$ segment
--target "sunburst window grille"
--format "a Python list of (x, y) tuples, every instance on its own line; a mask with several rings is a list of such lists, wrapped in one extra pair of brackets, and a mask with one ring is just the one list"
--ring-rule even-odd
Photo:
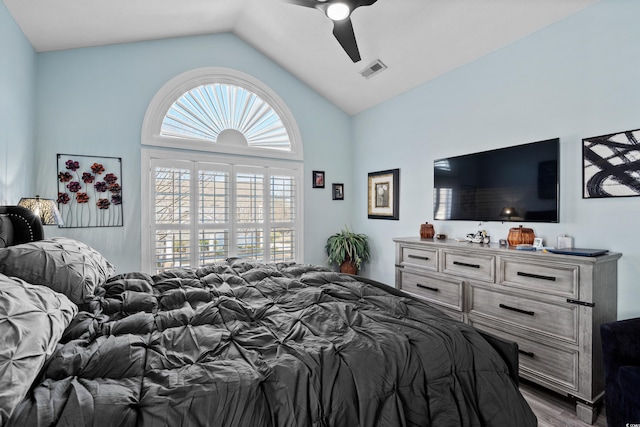
[(221, 144), (238, 145), (276, 150), (291, 151), (291, 143), (289, 135), (280, 117), (272, 107), (256, 94), (240, 86), (217, 83), (199, 86), (186, 92), (172, 104), (164, 118), (161, 129), (161, 136), (179, 138), (186, 138), (203, 140)]

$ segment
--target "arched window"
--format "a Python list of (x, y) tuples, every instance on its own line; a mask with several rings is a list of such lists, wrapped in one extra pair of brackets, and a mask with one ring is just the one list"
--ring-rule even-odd
[(303, 170), (300, 134), (292, 115), (284, 103), (272, 90), (256, 79), (239, 71), (217, 68), (205, 68), (184, 73), (165, 84), (151, 101), (145, 116), (142, 132), (143, 186), (142, 247), (143, 269), (153, 272), (176, 267), (195, 267), (231, 257), (244, 257), (266, 262), (287, 261), (302, 261), (302, 184)]
[(163, 120), (160, 135), (164, 137), (202, 140), (216, 144), (227, 144), (275, 150), (291, 151), (291, 143), (287, 130), (276, 111), (265, 101), (256, 94), (242, 87), (229, 84), (214, 83), (197, 87), (187, 92), (172, 104)]

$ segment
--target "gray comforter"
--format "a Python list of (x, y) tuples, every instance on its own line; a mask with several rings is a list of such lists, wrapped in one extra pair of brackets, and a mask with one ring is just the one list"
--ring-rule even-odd
[(473, 328), (451, 319), (421, 301), (392, 294), (386, 287), (317, 267), (293, 264), (267, 265), (233, 260), (199, 269), (172, 270), (155, 276), (137, 273), (111, 277), (73, 319), (24, 400), (16, 408), (6, 426), (251, 426), (440, 426), (536, 426), (536, 418), (511, 379), (503, 361)]

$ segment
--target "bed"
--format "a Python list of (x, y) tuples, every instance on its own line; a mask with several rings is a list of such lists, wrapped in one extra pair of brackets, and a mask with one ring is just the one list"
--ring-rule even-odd
[[(8, 426), (350, 426), (537, 426), (536, 418), (517, 388), (517, 371), (499, 355), (506, 348), (488, 341), (470, 326), (449, 318), (438, 310), (391, 287), (360, 277), (337, 273), (321, 266), (290, 263), (264, 264), (236, 258), (199, 268), (173, 269), (154, 275), (137, 272), (114, 275), (114, 267), (98, 252), (82, 242), (60, 237), (15, 244), (15, 240), (0, 250), (0, 426)], [(0, 236), (15, 224), (0, 207)]]

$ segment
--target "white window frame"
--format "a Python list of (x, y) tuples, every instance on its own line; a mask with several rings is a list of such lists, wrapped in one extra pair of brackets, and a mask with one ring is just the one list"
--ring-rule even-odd
[[(264, 249), (265, 260), (271, 263), (270, 230), (279, 224), (271, 222), (269, 206), (270, 201), (269, 192), (269, 177), (281, 173), (289, 174), (295, 178), (297, 184), (294, 191), (295, 203), (295, 209), (293, 225), (295, 230), (294, 258), (296, 262), (304, 263), (303, 197), (303, 184), (304, 168), (302, 163), (245, 158), (240, 159), (235, 156), (207, 154), (190, 152), (179, 152), (146, 148), (142, 148), (142, 210), (142, 270), (152, 274), (156, 273), (155, 260), (155, 235), (157, 228), (154, 220), (155, 216), (154, 165), (159, 165), (179, 168), (200, 163), (219, 164), (230, 171), (241, 172), (252, 172), (259, 168), (267, 171), (263, 193), (265, 202), (263, 223), (265, 244)], [(230, 236), (235, 236), (238, 226), (234, 218), (236, 203), (234, 197), (230, 202), (230, 214), (231, 220), (229, 226)], [(203, 227), (196, 221), (191, 221), (189, 226), (177, 225), (171, 227), (188, 229), (192, 236), (197, 236), (197, 231)], [(193, 260), (197, 261), (198, 257), (197, 238), (192, 237), (190, 243), (190, 252)], [(191, 210), (197, 219), (196, 203), (195, 197), (191, 197)], [(229, 257), (236, 256), (234, 243), (229, 247)], [(194, 196), (198, 193), (191, 191)], [(235, 243), (233, 237), (231, 242)]]
[[(293, 115), (284, 102), (276, 93), (258, 79), (236, 70), (217, 67), (205, 67), (186, 72), (175, 77), (169, 81), (159, 90), (150, 103), (145, 115), (142, 128), (141, 141), (142, 145), (141, 156), (142, 175), (141, 180), (141, 218), (142, 270), (154, 274), (156, 270), (155, 261), (155, 178), (152, 164), (158, 161), (168, 166), (175, 162), (175, 167), (180, 167), (180, 161), (235, 165), (232, 167), (260, 167), (276, 171), (283, 170), (295, 177), (294, 257), (296, 262), (304, 263), (304, 184), (304, 170), (301, 134)], [(226, 144), (218, 144), (197, 139), (167, 137), (160, 134), (164, 118), (172, 104), (185, 93), (199, 86), (216, 83), (240, 86), (254, 93), (264, 100), (278, 115), (288, 133), (291, 145), (290, 151)], [(265, 205), (265, 259), (270, 262), (270, 241), (269, 212)], [(197, 238), (191, 238), (191, 256), (197, 260)], [(235, 200), (231, 200), (230, 216), (235, 216)], [(198, 229), (198, 221), (191, 221), (192, 232)], [(265, 185), (265, 200), (269, 200), (269, 185)], [(229, 234), (235, 236), (235, 227)], [(235, 240), (231, 244), (235, 251)], [(192, 209), (196, 203), (192, 200)]]
[[(303, 161), (303, 156), (300, 132), (293, 115), (284, 102), (273, 90), (254, 77), (236, 70), (217, 67), (206, 67), (189, 71), (179, 75), (170, 80), (159, 90), (150, 103), (144, 118), (142, 129), (142, 144), (151, 146), (215, 152), (220, 153)], [(233, 145), (216, 144), (209, 141), (161, 136), (160, 132), (165, 115), (174, 102), (185, 93), (196, 87), (216, 83), (228, 84), (242, 87), (256, 94), (269, 104), (278, 115), (287, 130), (291, 144), (291, 151), (286, 151), (252, 147), (240, 147)]]

